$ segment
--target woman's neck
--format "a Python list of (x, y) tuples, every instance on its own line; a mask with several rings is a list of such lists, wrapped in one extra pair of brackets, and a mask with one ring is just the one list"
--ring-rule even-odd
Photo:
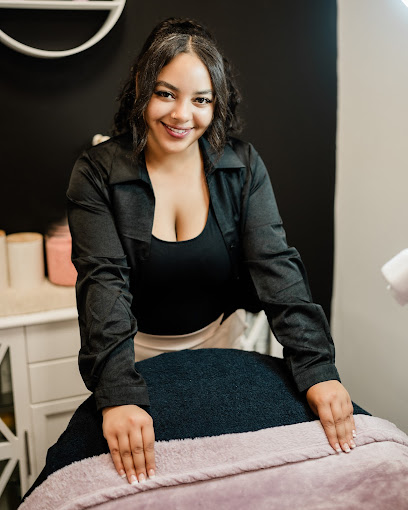
[(164, 152), (154, 150), (148, 143), (144, 151), (146, 164), (149, 170), (156, 171), (165, 172), (169, 174), (181, 174), (187, 171), (191, 171), (191, 168), (197, 167), (199, 165), (201, 168), (202, 160), (198, 141), (186, 150), (181, 152), (171, 153), (162, 153)]

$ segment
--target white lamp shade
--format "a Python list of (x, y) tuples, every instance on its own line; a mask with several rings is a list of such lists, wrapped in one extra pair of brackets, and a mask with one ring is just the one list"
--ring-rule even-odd
[(389, 287), (399, 304), (404, 305), (408, 302), (408, 249), (405, 249), (390, 260), (381, 268), (382, 273), (389, 285)]

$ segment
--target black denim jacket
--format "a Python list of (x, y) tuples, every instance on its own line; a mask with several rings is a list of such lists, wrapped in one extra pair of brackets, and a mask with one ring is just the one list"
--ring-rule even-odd
[[(132, 306), (132, 291), (137, 286), (141, 261), (149, 257), (155, 203), (154, 193), (144, 161), (132, 160), (132, 141), (130, 135), (121, 135), (85, 151), (75, 164), (67, 191), (69, 224), (73, 241), (72, 260), (78, 272), (76, 290), (81, 338), (79, 368), (87, 388), (94, 392), (98, 408), (126, 404), (149, 405), (148, 390), (142, 377), (135, 371), (133, 338), (137, 331), (137, 324)], [(223, 154), (218, 160), (212, 155), (208, 142), (202, 137), (200, 143), (208, 186), (214, 211), (232, 262), (235, 286), (225, 318), (238, 308), (265, 311), (271, 328), (279, 342), (284, 346), (284, 355), (299, 390), (304, 391), (314, 384), (331, 379), (340, 380), (334, 362), (334, 346), (322, 307), (313, 303), (302, 262), (296, 249), (288, 246), (268, 174), (264, 164), (252, 145), (233, 138), (225, 147)]]

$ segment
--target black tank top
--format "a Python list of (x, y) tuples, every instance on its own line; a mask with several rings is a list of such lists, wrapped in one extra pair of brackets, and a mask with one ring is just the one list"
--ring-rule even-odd
[(134, 297), (134, 309), (138, 323), (139, 330), (145, 333), (160, 335), (180, 335), (199, 330), (216, 320), (224, 311), (232, 279), (232, 265), (223, 238), (210, 204), (207, 221), (203, 231), (196, 237), (189, 240), (172, 242), (161, 240), (152, 235), (150, 258), (142, 263), (140, 284)]

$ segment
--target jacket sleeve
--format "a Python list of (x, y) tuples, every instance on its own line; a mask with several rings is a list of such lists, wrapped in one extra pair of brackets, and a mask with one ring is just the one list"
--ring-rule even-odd
[(310, 291), (305, 270), (299, 254), (296, 249), (287, 245), (285, 233), (279, 213), (268, 173), (263, 162), (251, 145), (250, 147), (250, 175), (247, 181), (247, 186), (243, 241), (244, 263), (247, 267), (256, 292), (274, 335), (283, 346), (284, 357), (292, 373), (299, 391), (305, 391), (314, 384), (328, 380), (340, 380), (335, 364), (335, 351), (327, 320), (321, 306), (312, 302)]
[(72, 237), (72, 261), (78, 272), (76, 292), (81, 340), (81, 348), (79, 354), (79, 368), (83, 379), (88, 389), (94, 393), (98, 410), (108, 406), (128, 404), (149, 405), (147, 388), (143, 378), (134, 369), (134, 349), (133, 338), (137, 330), (136, 320), (131, 311), (132, 296), (129, 290), (129, 281), (130, 269), (116, 229), (111, 210), (109, 195), (100, 171), (85, 152), (78, 160), (74, 167), (67, 192), (67, 205), (68, 219)]

